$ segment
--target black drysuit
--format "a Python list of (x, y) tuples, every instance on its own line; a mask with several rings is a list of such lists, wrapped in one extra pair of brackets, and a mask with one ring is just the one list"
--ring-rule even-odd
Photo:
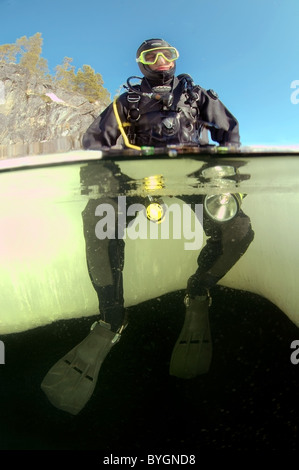
[[(117, 109), (121, 122), (131, 124), (124, 127), (131, 142), (139, 146), (147, 146), (164, 147), (168, 145), (204, 145), (208, 143), (206, 129), (210, 131), (212, 139), (223, 146), (240, 146), (238, 122), (217, 97), (214, 92), (195, 87), (192, 99), (176, 76), (173, 81), (172, 95), (174, 99), (154, 99), (148, 96), (143, 96), (138, 100), (138, 93), (124, 93), (117, 99)], [(110, 204), (116, 208), (117, 198), (108, 198), (104, 195), (98, 199), (90, 199), (83, 213), (83, 221), (86, 246), (87, 265), (92, 283), (98, 295), (100, 312), (103, 320), (111, 324), (112, 330), (117, 331), (124, 322), (124, 308), (122, 272), (124, 265), (124, 238), (99, 240), (95, 234), (95, 226), (98, 220), (95, 215), (96, 207), (101, 204)], [(254, 235), (249, 218), (240, 210), (235, 218), (224, 223), (214, 222), (205, 213), (203, 227), (208, 238), (206, 244), (198, 256), (198, 267), (187, 283), (187, 294), (193, 296), (206, 294), (207, 289), (211, 288), (226, 274), (245, 252), (253, 239)], [(111, 103), (87, 130), (83, 137), (83, 148), (93, 150), (111, 148), (119, 142), (120, 132), (113, 108)], [(120, 184), (119, 172), (112, 162), (108, 162), (101, 166), (103, 173), (92, 177), (104, 181), (108, 181), (117, 190)], [(190, 205), (202, 203), (203, 196), (179, 197)], [(152, 89), (148, 80), (143, 79), (140, 90), (146, 93), (151, 93)], [(138, 202), (142, 204), (141, 199), (129, 197), (126, 201), (128, 205)], [(129, 222), (127, 219), (122, 228), (123, 232)], [(122, 184), (126, 179), (126, 175), (121, 175)], [(83, 168), (82, 175), (89, 171)]]
[[(238, 123), (212, 90), (207, 91), (197, 86), (192, 91), (197, 95), (197, 100), (192, 101), (188, 93), (184, 88), (182, 81), (175, 77), (173, 81), (173, 87), (172, 91), (173, 101), (170, 106), (164, 105), (161, 100), (143, 96), (140, 101), (135, 103), (135, 108), (128, 103), (137, 98), (139, 94), (127, 92), (121, 95), (117, 101), (118, 112), (122, 122), (129, 122), (130, 126), (124, 129), (130, 133), (133, 127), (134, 139), (134, 144), (141, 146), (151, 145), (155, 147), (163, 147), (167, 145), (190, 144), (207, 144), (206, 135), (201, 136), (201, 131), (209, 129), (212, 139), (223, 146), (230, 145), (240, 146), (239, 128)], [(115, 145), (120, 134), (112, 104), (90, 125), (83, 137), (83, 146), (87, 149), (97, 149), (110, 148)], [(152, 89), (148, 80), (143, 78), (140, 89), (144, 93), (151, 93)], [(134, 111), (138, 107), (139, 113)]]

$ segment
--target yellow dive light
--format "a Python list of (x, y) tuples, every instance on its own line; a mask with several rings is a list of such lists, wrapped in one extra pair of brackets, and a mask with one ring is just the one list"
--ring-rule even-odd
[[(165, 206), (157, 200), (152, 201), (154, 202), (150, 202), (146, 208), (146, 215), (149, 220), (154, 222), (157, 223), (161, 223), (165, 216), (166, 211), (165, 210)], [(149, 198), (152, 199), (154, 198)]]
[[(147, 196), (148, 202), (145, 211), (147, 219), (156, 223), (160, 223), (165, 218), (166, 208), (161, 198), (154, 196)], [(165, 186), (163, 175), (154, 175), (143, 178), (143, 187), (146, 192), (154, 192), (158, 190), (163, 189)]]

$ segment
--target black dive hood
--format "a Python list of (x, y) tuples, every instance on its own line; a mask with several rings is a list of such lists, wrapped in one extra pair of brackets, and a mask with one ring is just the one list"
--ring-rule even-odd
[[(151, 70), (149, 66), (145, 65), (138, 61), (138, 65), (143, 75), (153, 84), (165, 84), (170, 83), (174, 76), (176, 67), (176, 65), (174, 62), (174, 67), (168, 70), (162, 71), (155, 71)], [(143, 42), (139, 47), (136, 54), (136, 58), (138, 58), (141, 52), (145, 50), (157, 47), (173, 47), (169, 43), (162, 39), (148, 39)]]

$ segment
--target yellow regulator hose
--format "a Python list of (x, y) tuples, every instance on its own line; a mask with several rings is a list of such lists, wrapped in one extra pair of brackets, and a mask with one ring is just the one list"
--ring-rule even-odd
[(113, 101), (113, 108), (114, 112), (117, 122), (119, 129), (124, 140), (125, 145), (129, 148), (135, 149), (137, 150), (141, 150), (141, 147), (130, 144), (127, 135), (124, 130), (123, 125), (119, 116), (119, 114), (117, 108), (117, 97), (115, 97)]

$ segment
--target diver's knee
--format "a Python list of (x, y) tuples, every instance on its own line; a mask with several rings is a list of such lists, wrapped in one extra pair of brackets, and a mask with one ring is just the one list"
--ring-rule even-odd
[(254, 237), (254, 232), (251, 225), (251, 221), (248, 216), (241, 212), (236, 218), (232, 220), (230, 224), (226, 225), (223, 229), (223, 237), (226, 242), (230, 240), (235, 243), (241, 243), (246, 241), (251, 243)]

